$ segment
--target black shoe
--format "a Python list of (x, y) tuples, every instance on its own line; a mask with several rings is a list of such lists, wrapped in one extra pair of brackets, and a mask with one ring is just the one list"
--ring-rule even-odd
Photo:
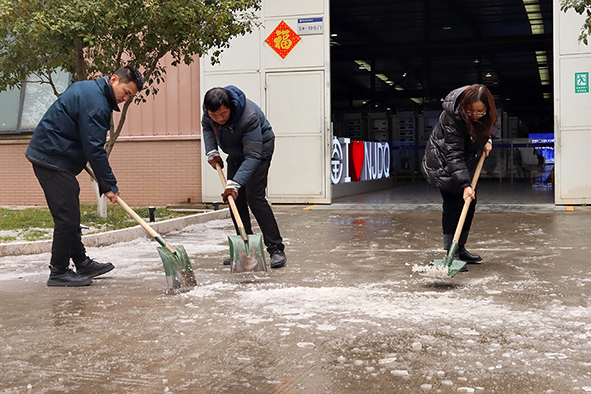
[(472, 263), (481, 264), (479, 263), (482, 259), (479, 255), (475, 255), (471, 253), (464, 248), (463, 249), (459, 251), (459, 259), (468, 263)]
[(223, 261), (223, 265), (231, 265), (231, 261), (233, 261), (229, 258), (228, 258)]
[(74, 287), (87, 286), (92, 283), (92, 279), (87, 276), (82, 276), (76, 273), (70, 269), (60, 270), (50, 266), (51, 273), (47, 282), (47, 286), (56, 287)]
[(115, 267), (110, 263), (100, 263), (88, 257), (82, 262), (77, 264), (76, 265), (76, 271), (78, 275), (80, 275), (92, 278), (106, 273), (112, 271)]
[(284, 252), (280, 251), (276, 251), (271, 254), (270, 263), (271, 268), (280, 268), (285, 266), (286, 264), (286, 257)]
[(458, 272), (468, 272), (468, 269), (465, 264)]

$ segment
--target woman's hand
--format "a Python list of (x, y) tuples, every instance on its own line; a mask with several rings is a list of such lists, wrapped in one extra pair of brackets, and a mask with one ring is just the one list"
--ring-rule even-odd
[(463, 192), (463, 200), (465, 201), (469, 198), (472, 200), (476, 199), (475, 198), (475, 193), (471, 186), (465, 186)]
[(488, 157), (490, 152), (492, 149), (492, 144), (491, 142), (487, 142), (484, 147), (483, 152), (485, 155), (485, 157)]

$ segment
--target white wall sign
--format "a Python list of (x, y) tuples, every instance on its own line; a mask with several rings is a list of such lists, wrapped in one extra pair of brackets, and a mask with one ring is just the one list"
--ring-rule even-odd
[(388, 143), (356, 141), (352, 141), (348, 138), (339, 138), (335, 137), (332, 144), (331, 163), (331, 180), (333, 184), (344, 183), (355, 181), (364, 181), (380, 179), (389, 177), (390, 161), (390, 148)]
[(317, 18), (308, 18), (298, 19), (297, 30), (297, 34), (302, 35), (323, 34), (323, 17)]

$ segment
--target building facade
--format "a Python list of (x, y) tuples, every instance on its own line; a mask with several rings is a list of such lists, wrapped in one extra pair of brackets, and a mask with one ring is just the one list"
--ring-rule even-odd
[[(170, 204), (201, 201), (201, 162), (200, 101), (199, 63), (198, 59), (189, 66), (168, 67), (166, 81), (160, 85), (158, 96), (148, 97), (145, 103), (130, 105), (124, 128), (116, 143), (110, 156), (110, 161), (120, 189), (122, 198), (130, 205), (144, 205), (163, 206)], [(31, 135), (6, 131), (0, 135), (0, 206), (46, 206), (45, 198), (29, 162), (24, 155)], [(81, 189), (81, 203), (96, 204), (96, 198), (88, 176), (84, 171), (78, 177)], [(46, 92), (45, 96), (52, 97), (51, 102), (56, 99), (51, 92)], [(115, 113), (115, 123), (119, 118), (119, 114)], [(163, 61), (170, 63), (170, 59), (166, 57)]]

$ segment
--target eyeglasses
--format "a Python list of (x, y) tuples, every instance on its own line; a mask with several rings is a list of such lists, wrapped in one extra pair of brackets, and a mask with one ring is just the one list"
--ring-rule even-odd
[(467, 115), (470, 116), (474, 115), (480, 118), (487, 114), (487, 111), (482, 112), (478, 112), (466, 111)]

